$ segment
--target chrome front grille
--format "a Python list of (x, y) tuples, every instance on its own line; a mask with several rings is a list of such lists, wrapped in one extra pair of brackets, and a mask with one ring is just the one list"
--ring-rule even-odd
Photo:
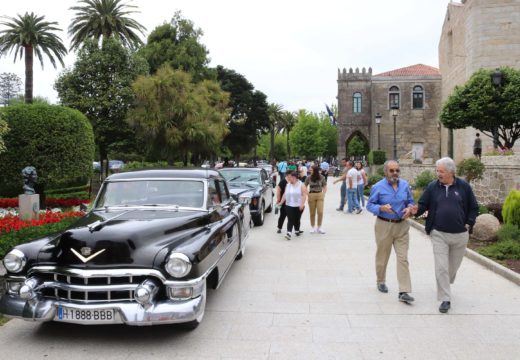
[(139, 284), (149, 277), (144, 275), (135, 276), (131, 275), (117, 276), (94, 276), (90, 275), (85, 277), (78, 274), (73, 275), (47, 272), (45, 273), (35, 273), (31, 275), (42, 280), (43, 284), (40, 290), (43, 296), (53, 298), (57, 300), (87, 303), (134, 301), (134, 292)]

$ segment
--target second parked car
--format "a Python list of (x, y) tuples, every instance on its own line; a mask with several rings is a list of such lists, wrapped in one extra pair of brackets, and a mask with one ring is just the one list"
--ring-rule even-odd
[(268, 175), (264, 169), (256, 168), (224, 168), (219, 170), (222, 175), (228, 182), (230, 192), (236, 194), (240, 194), (241, 197), (247, 196), (251, 198), (250, 209), (252, 219), (255, 226), (263, 225), (265, 213), (271, 212), (273, 205), (273, 187)]

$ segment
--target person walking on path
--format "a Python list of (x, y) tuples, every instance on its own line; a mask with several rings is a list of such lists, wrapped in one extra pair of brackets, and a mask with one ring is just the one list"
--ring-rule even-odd
[(400, 168), (396, 160), (390, 160), (384, 163), (385, 178), (376, 183), (372, 188), (367, 204), (367, 210), (377, 217), (375, 224), (375, 235), (377, 248), (375, 257), (377, 289), (381, 292), (387, 293), (388, 289), (386, 285), (386, 269), (393, 245), (396, 256), (397, 264), (397, 276), (399, 287), (398, 300), (407, 303), (413, 302), (414, 298), (408, 294), (411, 292), (411, 282), (408, 259), (409, 239), (409, 224), (406, 220), (415, 209), (413, 197), (408, 182), (399, 178)]
[(480, 139), (480, 135), (478, 132), (474, 141), (473, 148), (473, 153), (478, 160), (481, 160), (482, 148), (482, 140)]
[[(313, 166), (311, 175), (306, 178), (305, 182), (305, 186), (309, 186), (308, 202), (309, 206), (311, 227), (312, 227), (311, 233), (326, 234), (322, 227), (323, 213), (324, 203), (324, 199), (327, 189), (327, 181), (324, 176), (320, 174), (320, 168), (317, 166)], [(316, 211), (318, 216), (317, 227), (316, 224)]]
[[(284, 195), (287, 183), (286, 177), (282, 178), (281, 178), (276, 188), (276, 204), (280, 204), (282, 201), (283, 195)], [(281, 233), (282, 228), (285, 220), (286, 218), (286, 211), (285, 206), (281, 206), (277, 205), (279, 208), (279, 214), (277, 228), (277, 233)]]
[(419, 216), (428, 210), (425, 228), (427, 234), (431, 235), (434, 256), (435, 272), (437, 287), (437, 298), (441, 303), (439, 309), (440, 313), (447, 313), (451, 306), (451, 291), (450, 284), (453, 284), (464, 255), (471, 230), (475, 223), (479, 208), (476, 198), (470, 185), (462, 179), (455, 177), (456, 166), (452, 158), (446, 157), (436, 161), (436, 172), (438, 179), (430, 183), (423, 193), (414, 209), (414, 215)]
[(358, 200), (358, 179), (359, 173), (354, 166), (353, 161), (349, 160), (347, 163), (347, 179), (346, 184), (347, 188), (348, 208), (348, 213), (350, 214), (354, 212), (358, 214), (363, 210), (360, 207)]
[(342, 183), (340, 190), (340, 202), (339, 207), (335, 210), (340, 211), (344, 211), (344, 207), (346, 202), (347, 193), (346, 182), (347, 172), (348, 170), (346, 166), (347, 162), (347, 158), (343, 158), (341, 161), (341, 165), (343, 169), (343, 173), (338, 179), (334, 180), (333, 184), (335, 184), (339, 182), (343, 182)]
[(328, 162), (324, 159), (322, 163), (320, 165), (321, 173), (325, 178), (326, 182), (328, 179), (328, 175), (329, 169), (330, 167)]
[(287, 171), (287, 162), (283, 160), (281, 160), (278, 164), (278, 172), (281, 180), (285, 178), (285, 175)]
[(291, 240), (293, 227), (294, 228), (296, 236), (300, 236), (303, 231), (300, 230), (300, 224), (301, 216), (305, 206), (305, 202), (307, 198), (307, 189), (303, 183), (298, 178), (298, 174), (294, 171), (287, 171), (287, 181), (288, 183), (286, 187), (285, 192), (280, 203), (285, 203), (285, 207), (287, 218), (287, 228), (286, 239)]
[(357, 193), (358, 203), (363, 207), (365, 207), (364, 188), (368, 181), (367, 180), (367, 176), (365, 170), (363, 169), (363, 165), (361, 161), (357, 161), (359, 162), (356, 162), (356, 168), (358, 171), (359, 176), (358, 177), (358, 187), (357, 185), (358, 195)]

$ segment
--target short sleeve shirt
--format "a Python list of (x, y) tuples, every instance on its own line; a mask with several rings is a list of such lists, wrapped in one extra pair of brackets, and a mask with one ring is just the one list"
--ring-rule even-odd
[(324, 176), (320, 175), (320, 179), (317, 181), (312, 181), (310, 176), (306, 178), (305, 183), (306, 186), (309, 186), (309, 192), (312, 193), (318, 192), (322, 192), (324, 187), (326, 187), (327, 183)]
[(357, 189), (358, 181), (358, 177), (359, 173), (355, 168), (351, 168), (347, 173), (347, 187), (349, 187), (349, 183), (348, 178), (352, 178), (352, 187), (353, 189)]

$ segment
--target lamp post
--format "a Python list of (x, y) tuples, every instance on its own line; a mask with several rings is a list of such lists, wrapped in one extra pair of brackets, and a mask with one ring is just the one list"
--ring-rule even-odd
[(377, 125), (377, 149), (380, 150), (380, 129), (381, 119), (382, 117), (380, 113), (377, 113), (375, 117), (375, 122)]
[[(496, 68), (495, 73), (494, 71), (491, 75), (491, 80), (493, 84), (495, 87), (499, 87), (502, 85), (503, 81), (503, 74), (499, 68)], [(495, 149), (498, 148), (498, 142), (499, 144), (498, 138), (498, 134), (496, 126), (494, 127), (493, 128), (493, 145)]]
[(399, 107), (397, 104), (393, 104), (391, 108), (391, 114), (393, 117), (393, 133), (394, 137), (393, 140), (393, 159), (397, 161), (397, 152), (396, 125), (396, 120), (398, 115), (399, 117)]

